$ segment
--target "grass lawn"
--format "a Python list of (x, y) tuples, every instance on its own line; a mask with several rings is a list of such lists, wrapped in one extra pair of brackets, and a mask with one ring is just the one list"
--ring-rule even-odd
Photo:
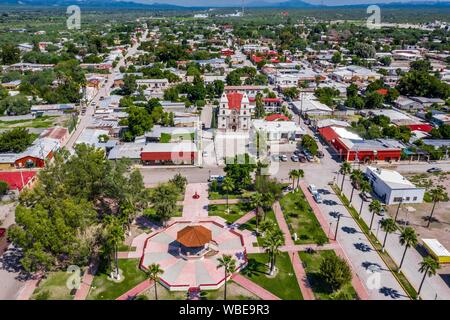
[(114, 300), (146, 279), (146, 275), (143, 271), (139, 269), (139, 259), (119, 259), (119, 269), (122, 270), (124, 279), (120, 283), (116, 283), (108, 279), (109, 275), (109, 270), (104, 272), (100, 272), (95, 275), (91, 290), (87, 299), (90, 300)]
[(36, 118), (32, 119), (18, 120), (14, 120), (8, 121), (0, 120), (0, 129), (9, 129), (17, 127), (34, 128), (48, 128), (54, 125), (55, 119), (56, 121), (57, 116), (43, 116)]
[[(145, 214), (144, 215), (149, 219), (154, 221), (157, 220), (155, 209), (152, 207), (150, 207), (144, 210)], [(177, 205), (176, 208), (175, 214), (172, 216), (176, 217), (180, 217), (182, 216), (183, 206)]]
[[(261, 300), (260, 298), (238, 284), (231, 280), (227, 282), (227, 300)], [(205, 295), (204, 299), (209, 300), (224, 300), (224, 286), (222, 286), (216, 290), (212, 290), (204, 291)]]
[[(240, 230), (248, 230), (252, 232), (256, 231), (256, 217), (254, 217), (239, 227)], [(271, 209), (266, 212), (265, 220), (266, 219), (268, 219), (274, 221), (277, 228), (279, 229), (279, 227), (274, 213), (272, 209)], [(262, 246), (263, 240), (263, 238), (260, 234), (257, 238), (258, 244), (260, 246)], [(262, 219), (260, 222), (261, 223)]]
[(46, 279), (42, 280), (39, 285), (35, 290), (31, 298), (33, 300), (72, 300), (71, 290), (66, 286), (66, 282), (72, 273), (68, 273), (63, 271), (57, 272), (52, 272), (48, 274)]
[(223, 204), (215, 205), (217, 204), (208, 205), (208, 215), (213, 216), (219, 216), (225, 219), (229, 225), (233, 223), (251, 210), (248, 203), (239, 203), (237, 204), (229, 204), (229, 213), (227, 213), (227, 205)]
[[(217, 191), (209, 191), (209, 199), (211, 200), (215, 200), (226, 199), (227, 196), (225, 192), (223, 192), (219, 187), (219, 190)], [(238, 199), (242, 198), (244, 199), (252, 197), (250, 196), (255, 192), (251, 191), (243, 191), (242, 193), (230, 194), (228, 196), (229, 199)]]
[[(331, 299), (332, 289), (324, 282), (319, 273), (320, 264), (323, 259), (328, 256), (336, 256), (335, 252), (331, 250), (316, 251), (316, 252), (312, 254), (304, 252), (298, 252), (301, 260), (305, 266), (305, 270), (307, 274), (308, 279), (312, 287), (316, 299), (321, 300), (327, 300)], [(348, 294), (354, 298), (352, 299), (357, 299), (357, 295), (350, 282), (341, 288), (340, 291)]]
[(297, 233), (298, 240), (294, 242), (297, 244), (320, 243), (324, 243), (328, 242), (328, 239), (320, 224), (314, 214), (302, 191), (298, 190), (299, 191), (287, 193), (281, 200), (280, 204), (291, 232), (290, 234)]
[(242, 272), (243, 275), (252, 281), (284, 300), (302, 300), (303, 298), (292, 267), (288, 253), (282, 252), (276, 257), (276, 266), (278, 271), (274, 277), (268, 277), (266, 273), (268, 270), (267, 261), (268, 263), (268, 254), (264, 253), (252, 254), (248, 254), (248, 258), (249, 262), (247, 267)]
[[(158, 300), (186, 300), (187, 294), (186, 296), (186, 292), (182, 291), (170, 291), (166, 288), (160, 284), (158, 282), (157, 287)], [(155, 291), (154, 286), (151, 286), (150, 288), (141, 294), (145, 296), (149, 300), (154, 300), (155, 298)]]

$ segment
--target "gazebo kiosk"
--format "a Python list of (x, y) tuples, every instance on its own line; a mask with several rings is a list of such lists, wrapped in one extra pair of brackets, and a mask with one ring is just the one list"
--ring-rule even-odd
[(209, 246), (212, 240), (212, 231), (201, 225), (196, 225), (194, 226), (188, 226), (184, 228), (177, 232), (177, 241), (179, 244), (179, 252), (180, 256), (186, 259), (191, 259), (202, 258), (209, 250)]

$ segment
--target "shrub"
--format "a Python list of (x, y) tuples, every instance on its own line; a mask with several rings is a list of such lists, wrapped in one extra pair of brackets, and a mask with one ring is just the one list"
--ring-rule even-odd
[(339, 290), (343, 285), (350, 282), (352, 278), (352, 274), (350, 268), (345, 260), (337, 256), (334, 255), (325, 257), (321, 263), (319, 269), (320, 275), (326, 283), (330, 286), (333, 291)]
[(9, 188), (8, 182), (7, 184), (5, 181), (0, 181), (0, 195), (4, 195), (8, 192)]

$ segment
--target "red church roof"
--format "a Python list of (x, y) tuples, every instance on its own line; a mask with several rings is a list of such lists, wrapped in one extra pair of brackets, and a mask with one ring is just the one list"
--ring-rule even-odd
[(236, 92), (231, 93), (227, 94), (228, 104), (229, 109), (233, 109), (240, 110), (243, 94)]
[[(20, 171), (6, 172), (0, 171), (0, 181), (5, 181), (9, 186), (9, 190), (14, 190), (18, 189), (20, 191), (22, 190), (24, 186), (28, 184), (34, 177), (36, 175), (36, 171), (22, 171), (22, 175)], [(23, 175), (23, 180), (22, 182), (22, 177)]]

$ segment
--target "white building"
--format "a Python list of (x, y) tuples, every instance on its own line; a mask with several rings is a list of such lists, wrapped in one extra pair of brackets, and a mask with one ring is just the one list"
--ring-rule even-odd
[(218, 119), (218, 129), (230, 130), (234, 131), (241, 130), (248, 130), (249, 128), (251, 115), (250, 104), (247, 94), (245, 93), (242, 94), (237, 92), (232, 92), (234, 93), (223, 94), (220, 101)]
[(268, 121), (260, 119), (255, 119), (257, 120), (253, 120), (253, 126), (256, 132), (264, 132), (268, 135), (266, 137), (267, 141), (286, 142), (290, 140), (299, 140), (302, 136), (306, 134), (306, 131), (293, 121)]
[(383, 202), (388, 205), (399, 203), (422, 203), (425, 191), (425, 189), (417, 187), (399, 173), (396, 171), (384, 169), (368, 166), (366, 169), (366, 175), (368, 178), (374, 191)]

